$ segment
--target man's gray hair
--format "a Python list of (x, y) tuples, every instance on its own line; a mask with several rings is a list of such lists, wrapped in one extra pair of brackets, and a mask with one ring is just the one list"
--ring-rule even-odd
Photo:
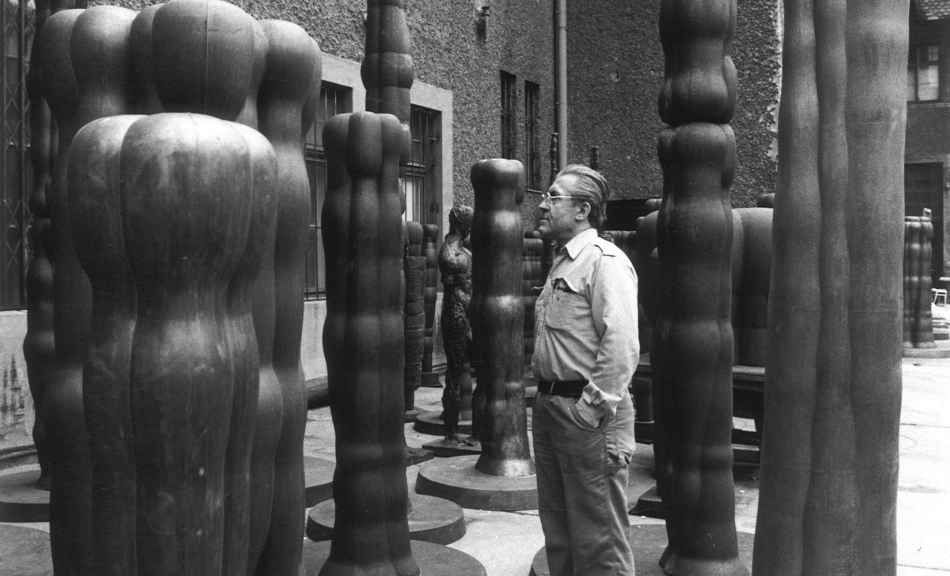
[(577, 164), (572, 164), (561, 170), (557, 176), (572, 175), (576, 177), (576, 186), (569, 193), (590, 204), (591, 210), (588, 219), (594, 228), (600, 228), (607, 219), (607, 203), (610, 198), (610, 190), (605, 178), (601, 173), (585, 165)]

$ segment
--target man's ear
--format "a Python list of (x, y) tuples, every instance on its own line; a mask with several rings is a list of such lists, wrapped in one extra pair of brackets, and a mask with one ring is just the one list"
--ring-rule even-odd
[(590, 203), (586, 201), (582, 201), (579, 205), (579, 209), (574, 218), (578, 221), (582, 221), (588, 219), (589, 215), (591, 211), (591, 207)]

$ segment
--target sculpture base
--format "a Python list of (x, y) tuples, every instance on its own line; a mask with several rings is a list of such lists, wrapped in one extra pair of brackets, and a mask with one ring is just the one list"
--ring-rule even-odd
[(53, 572), (49, 534), (42, 531), (21, 526), (4, 525), (0, 524), (0, 574), (4, 575), (29, 576), (53, 576)]
[[(414, 426), (415, 431), (425, 434), (445, 436), (445, 426), (441, 417), (442, 411), (426, 411), (417, 416)], [(458, 434), (469, 435), (472, 433), (472, 420), (460, 420), (458, 423)]]
[(627, 512), (633, 515), (645, 516), (650, 518), (665, 519), (666, 507), (659, 496), (655, 485), (637, 498), (636, 504)]
[(424, 444), (423, 447), (433, 452), (436, 457), (443, 458), (472, 455), (480, 455), (481, 451), (481, 447), (478, 441), (472, 440), (473, 445), (468, 445), (461, 443), (447, 440), (443, 438), (440, 440)]
[(332, 488), (333, 474), (336, 466), (335, 462), (318, 458), (304, 456), (303, 460), (304, 466), (306, 492), (305, 493), (305, 502), (307, 507), (311, 507), (321, 502), (332, 499), (333, 495)]
[[(445, 545), (459, 540), (466, 532), (463, 509), (451, 501), (435, 497), (409, 493), (411, 511), (408, 516), (410, 539)], [(335, 517), (335, 502), (330, 500), (313, 507), (308, 514), (306, 533), (309, 538), (316, 541), (332, 540)]]
[(538, 508), (536, 476), (509, 477), (493, 476), (477, 471), (474, 466), (479, 456), (464, 456), (455, 458), (436, 460), (420, 468), (416, 482), (416, 492), (448, 499), (465, 508), (504, 511), (534, 510)]
[(405, 448), (405, 463), (407, 467), (431, 460), (435, 457), (432, 451), (425, 448), (419, 448), (407, 446)]
[(37, 488), (36, 484), (40, 476), (40, 465), (25, 465), (3, 470), (0, 474), (0, 521), (7, 522), (49, 522), (49, 491)]
[[(485, 568), (473, 557), (457, 550), (433, 543), (417, 541), (411, 541), (412, 554), (421, 571), (420, 576), (488, 576)], [(331, 545), (330, 541), (316, 542), (305, 540), (303, 547), (303, 558), (304, 570), (300, 571), (307, 576), (317, 576), (329, 556)]]
[(534, 403), (537, 396), (537, 386), (536, 384), (528, 386), (526, 382), (524, 391), (525, 395), (525, 402), (526, 408), (532, 408)]
[(441, 388), (442, 386), (441, 379), (440, 381), (441, 374), (437, 372), (422, 372), (420, 386), (422, 387)]
[[(668, 540), (665, 525), (661, 524), (631, 525), (628, 539), (633, 549), (635, 565), (635, 571), (638, 576), (666, 576), (664, 571), (657, 562), (668, 546)], [(752, 547), (754, 535), (746, 533), (737, 533), (738, 539), (739, 562), (747, 567), (751, 566), (752, 556)], [(534, 557), (529, 576), (550, 576), (545, 550), (543, 546)], [(718, 574), (725, 576), (734, 572), (722, 572), (712, 569), (695, 573)], [(682, 574), (687, 572), (678, 572)]]
[(635, 421), (634, 425), (635, 429), (635, 442), (642, 444), (653, 444), (654, 441), (653, 436), (653, 429), (654, 421)]
[(404, 423), (409, 423), (416, 422), (417, 418), (425, 412), (421, 408), (415, 407), (405, 411), (404, 416)]

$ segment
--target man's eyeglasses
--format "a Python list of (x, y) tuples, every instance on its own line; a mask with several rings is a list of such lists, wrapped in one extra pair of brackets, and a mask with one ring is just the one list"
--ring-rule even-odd
[(565, 199), (582, 199), (586, 201), (586, 199), (580, 197), (567, 195), (558, 195), (552, 196), (549, 191), (544, 192), (530, 191), (531, 192), (537, 194), (541, 197), (541, 202), (545, 202), (552, 203), (556, 200)]

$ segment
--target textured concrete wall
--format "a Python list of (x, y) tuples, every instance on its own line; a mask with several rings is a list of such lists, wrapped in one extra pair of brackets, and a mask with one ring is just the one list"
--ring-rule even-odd
[[(662, 189), (662, 176), (656, 156), (657, 135), (662, 125), (657, 114), (657, 96), (663, 76), (663, 56), (657, 29), (660, 0), (645, 0), (638, 2), (617, 2), (613, 0), (589, 0), (568, 3), (569, 150), (568, 161), (588, 163), (590, 146), (599, 146), (601, 167), (614, 189), (616, 199), (659, 197)], [(733, 206), (751, 206), (760, 194), (774, 192), (776, 173), (773, 145), (776, 135), (776, 111), (780, 79), (779, 2), (775, 0), (739, 0), (733, 55), (738, 75), (737, 113), (731, 124), (737, 139), (737, 166), (732, 195)]]

